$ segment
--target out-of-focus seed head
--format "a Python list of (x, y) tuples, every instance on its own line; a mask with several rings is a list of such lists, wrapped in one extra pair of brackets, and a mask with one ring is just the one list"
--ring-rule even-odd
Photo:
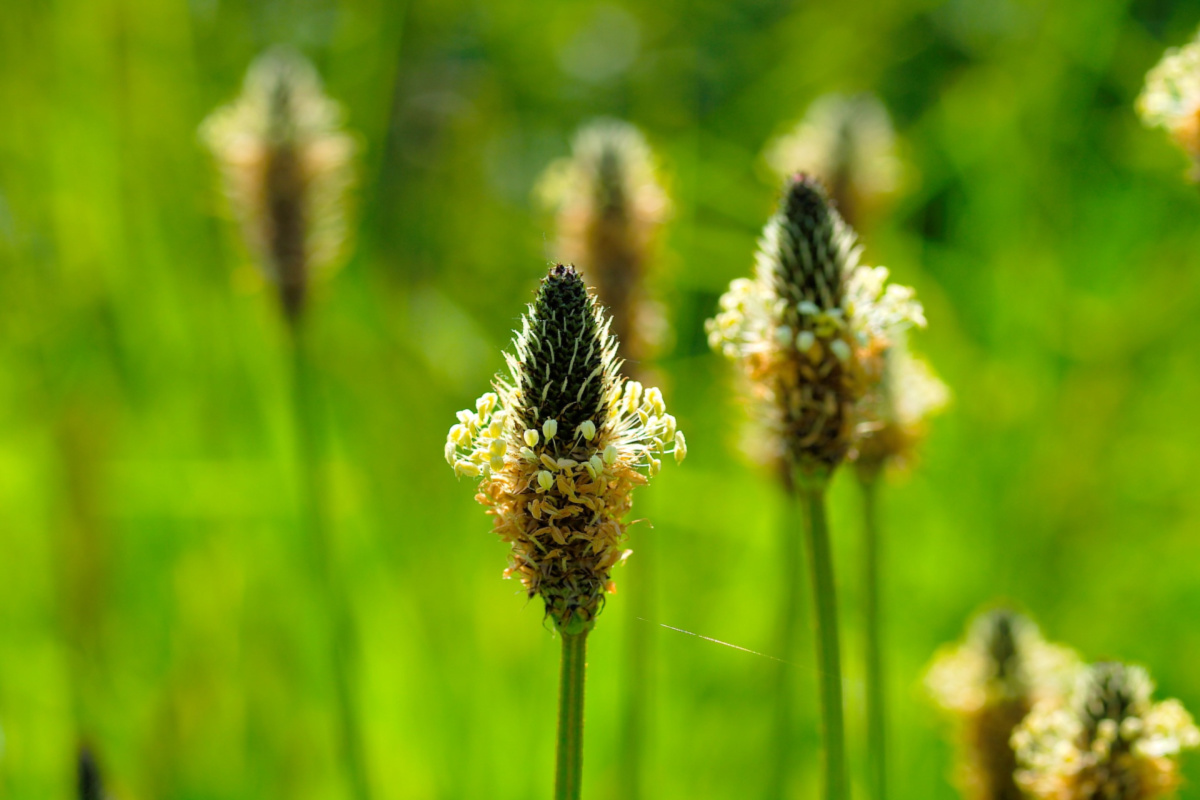
[(1037, 701), (1046, 698), (1062, 698), (1070, 689), (1080, 666), (1072, 650), (1045, 642), (1034, 623), (1013, 611), (1001, 608), (981, 614), (972, 621), (963, 642), (941, 649), (926, 672), (926, 686), (935, 703), (954, 721), (958, 742), (956, 781), (966, 796), (975, 800), (1019, 800), (1023, 796), (1014, 779), (1016, 760), (1009, 743), (1013, 731)]
[(248, 71), (240, 98), (215, 112), (203, 124), (200, 134), (217, 159), (230, 206), (241, 227), (246, 245), (263, 274), (277, 286), (285, 313), (293, 321), (301, 314), (314, 277), (336, 265), (346, 251), (348, 195), (352, 180), (353, 139), (341, 130), (339, 106), (324, 95), (318, 73), (301, 55), (286, 49), (274, 49), (257, 59)]
[(1147, 73), (1145, 86), (1137, 101), (1137, 109), (1144, 123), (1149, 126), (1164, 128), (1192, 161), (1191, 178), (1200, 181), (1200, 35), (1182, 47), (1168, 49), (1159, 63)]
[(767, 163), (782, 177), (801, 171), (814, 175), (828, 187), (834, 203), (842, 217), (852, 224), (859, 225), (864, 217), (871, 216), (898, 187), (900, 175), (900, 163), (896, 155), (895, 137), (889, 115), (880, 101), (872, 95), (864, 94), (848, 97), (836, 94), (822, 96), (812, 103), (802, 121), (790, 132), (772, 142), (766, 150)]
[(606, 316), (574, 268), (560, 265), (551, 269), (523, 320), (511, 354), (506, 354), (510, 376), (496, 379), (496, 391), (477, 400), (476, 409), (461, 411), (447, 438), (446, 455), (458, 476), (480, 477), (479, 501), (494, 515), (494, 531), (513, 546), (506, 575), (519, 576), (529, 592), (543, 597), (547, 614), (564, 634), (590, 630), (612, 584), (610, 569), (630, 554), (623, 546), (632, 490), (656, 472), (666, 452), (680, 460), (687, 450), (658, 390), (624, 379)]
[(1171, 795), (1180, 783), (1177, 755), (1184, 749), (1200, 746), (1200, 734), (1187, 711), (1175, 700), (1152, 702), (1153, 684), (1143, 668), (1112, 662), (1095, 664), (1081, 672), (1070, 700), (1039, 702), (1014, 733), (1011, 741), (1018, 761), (1017, 782), (1032, 798), (1079, 798), (1113, 800), (1150, 800)]
[(620, 355), (635, 364), (649, 356), (664, 336), (665, 322), (660, 306), (651, 301), (645, 280), (654, 259), (655, 240), (670, 206), (659, 177), (653, 153), (639, 130), (627, 122), (601, 118), (582, 127), (573, 140), (571, 156), (551, 164), (538, 186), (543, 201), (558, 212), (558, 255), (575, 263), (594, 284), (599, 298), (612, 315), (612, 329), (620, 344)]
[(845, 456), (852, 440), (854, 407), (865, 391), (864, 359), (886, 348), (890, 334), (908, 325), (925, 323), (922, 312), (910, 289), (886, 284), (887, 269), (860, 266), (853, 232), (842, 221), (818, 180), (800, 174), (789, 180), (778, 210), (765, 227), (759, 247), (754, 278), (734, 280), (721, 300), (719, 314), (706, 325), (711, 347), (744, 365), (762, 406), (764, 418), (776, 444), (772, 460), (783, 462), (788, 472), (795, 466), (808, 478), (824, 481)]

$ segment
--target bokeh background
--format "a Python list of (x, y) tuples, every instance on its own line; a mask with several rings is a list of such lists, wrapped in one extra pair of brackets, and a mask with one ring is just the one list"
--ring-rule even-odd
[[(0, 12), (0, 796), (69, 798), (78, 743), (90, 743), (117, 798), (341, 798), (345, 788), (331, 733), (334, 718), (324, 616), (299, 537), (285, 327), (224, 215), (212, 165), (195, 132), (208, 111), (236, 95), (247, 63), (267, 45), (290, 42), (314, 59), (362, 143), (354, 256), (318, 293), (310, 322), (324, 401), (336, 568), (348, 583), (359, 644), (356, 687), (378, 798), (529, 798), (550, 796), (558, 647), (537, 606), (500, 577), (506, 550), (441, 456), (445, 430), (485, 387), (554, 247), (553, 222), (531, 193), (541, 169), (568, 150), (572, 130), (598, 113), (635, 121), (659, 153), (676, 209), (661, 249), (656, 287), (672, 316), (675, 338), (660, 362), (668, 402), (689, 437), (690, 458), (640, 493), (634, 538), (653, 545), (655, 619), (635, 619), (622, 593), (612, 598), (591, 641), (585, 786), (591, 798), (619, 798), (621, 707), (629, 628), (652, 625), (655, 681), (646, 764), (647, 797), (756, 797), (766, 774), (774, 661), (659, 627), (660, 622), (770, 654), (780, 591), (777, 548), (784, 508), (770, 478), (740, 455), (743, 417), (729, 368), (706, 349), (701, 326), (729, 279), (748, 272), (755, 238), (778, 192), (760, 151), (824, 91), (875, 91), (893, 113), (908, 171), (903, 192), (867, 233), (866, 257), (919, 288), (931, 325), (916, 341), (953, 389), (954, 407), (934, 425), (921, 465), (885, 491), (887, 631), (895, 798), (950, 798), (951, 747), (919, 684), (923, 665), (980, 605), (1001, 597), (1030, 610), (1049, 635), (1093, 658), (1114, 657), (1148, 664), (1164, 693), (1200, 710), (1200, 493), (1200, 371), (1200, 198), (1164, 134), (1141, 127), (1131, 108), (1145, 71), (1200, 23), (1200, 12), (1166, 0), (846, 0), (838, 3), (405, 0), (5, 0)], [(851, 748), (862, 769), (857, 487), (847, 472), (835, 484), (833, 518), (845, 637)], [(811, 633), (793, 662), (808, 736), (798, 759), (796, 797), (816, 794)], [(1184, 766), (1200, 782), (1200, 758)]]

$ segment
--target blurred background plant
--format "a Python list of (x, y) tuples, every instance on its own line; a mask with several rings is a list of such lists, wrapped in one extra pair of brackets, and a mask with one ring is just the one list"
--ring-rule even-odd
[[(934, 422), (919, 466), (886, 506), (892, 560), (882, 602), (889, 611), (892, 797), (951, 798), (952, 751), (918, 685), (929, 652), (959, 635), (964, 617), (993, 595), (1011, 598), (1090, 661), (1115, 655), (1150, 667), (1161, 695), (1200, 709), (1197, 543), (1200, 430), (1186, 414), (1200, 403), (1200, 205), (1180, 175), (1188, 160), (1136, 118), (1132, 104), (1165, 47), (1187, 42), (1199, 20), (1182, 3), (887, 0), (781, 7), (754, 2), (657, 4), (191, 0), (14, 0), (0, 16), (0, 559), (0, 796), (69, 797), (80, 737), (94, 749), (109, 793), (124, 798), (342, 797), (323, 632), (296, 536), (286, 330), (266, 308), (276, 301), (236, 246), (196, 130), (208, 111), (235, 96), (248, 63), (270, 44), (288, 43), (311, 57), (363, 143), (358, 246), (312, 318), (314, 357), (327, 366), (328, 473), (336, 566), (349, 578), (371, 782), (379, 797), (525, 798), (549, 793), (543, 766), (552, 763), (557, 641), (538, 624), (543, 610), (497, 576), (504, 551), (441, 461), (446, 413), (469, 404), (494, 371), (554, 232), (537, 222), (530, 191), (547, 163), (567, 154), (577, 125), (601, 113), (635, 122), (659, 150), (676, 209), (663, 244), (670, 278), (660, 295), (674, 322), (674, 338), (657, 363), (670, 379), (665, 399), (690, 437), (687, 469), (667, 470), (637, 498), (659, 544), (658, 618), (636, 621), (620, 593), (607, 604), (605, 626), (650, 625), (656, 638), (655, 731), (644, 752), (648, 797), (731, 797), (752, 791), (771, 732), (773, 662), (657, 626), (660, 622), (770, 654), (780, 504), (773, 487), (738, 457), (741, 410), (701, 327), (730, 278), (748, 272), (756, 237), (778, 194), (777, 180), (756, 155), (821, 94), (874, 92), (889, 111), (913, 179), (871, 229), (866, 262), (887, 264), (899, 282), (916, 286), (932, 325), (917, 344), (955, 393), (955, 411)], [(863, 781), (858, 495), (845, 471), (830, 493), (842, 603), (852, 779)], [(588, 795), (618, 797), (621, 638), (598, 637), (589, 651)], [(810, 735), (797, 749), (799, 790), (817, 791), (815, 708), (800, 707)], [(798, 697), (815, 696), (802, 656)], [(1196, 778), (1197, 756), (1186, 753), (1181, 771)]]

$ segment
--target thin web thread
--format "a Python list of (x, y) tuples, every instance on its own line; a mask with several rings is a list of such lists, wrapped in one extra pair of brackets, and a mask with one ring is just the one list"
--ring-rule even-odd
[[(772, 655), (760, 652), (731, 643), (663, 623), (654, 622), (641, 617), (636, 618), (641, 621), (723, 646), (742, 652), (775, 661), (789, 667), (794, 667), (815, 674), (820, 674), (820, 670), (785, 660)], [(854, 685), (862, 685), (862, 680), (852, 680), (842, 676), (843, 683)]]

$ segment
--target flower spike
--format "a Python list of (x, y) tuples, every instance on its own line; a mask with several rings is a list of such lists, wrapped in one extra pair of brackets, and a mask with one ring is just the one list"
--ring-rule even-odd
[(494, 517), (494, 530), (513, 547), (506, 575), (519, 576), (529, 593), (542, 596), (547, 614), (564, 634), (574, 634), (591, 630), (610, 584), (610, 569), (629, 555), (623, 546), (632, 489), (656, 473), (666, 453), (681, 459), (687, 447), (658, 390), (621, 377), (616, 340), (609, 332), (609, 320), (573, 266), (556, 265), (544, 279), (514, 341), (514, 353), (506, 355), (510, 376), (496, 378), (496, 392), (482, 396), (473, 410), (460, 411), (447, 439), (446, 454), (457, 474), (481, 478), (478, 499)]
[(891, 333), (908, 325), (924, 325), (923, 312), (911, 289), (887, 284), (887, 269), (861, 266), (855, 235), (836, 212), (820, 182), (801, 173), (788, 181), (777, 213), (768, 221), (760, 241), (754, 278), (734, 280), (720, 302), (720, 313), (706, 324), (711, 347), (745, 365), (775, 442), (775, 459), (819, 480), (826, 480), (850, 449), (853, 432), (853, 408), (865, 391), (864, 359), (886, 347)]
[(959, 736), (959, 762), (955, 776), (966, 797), (975, 800), (1020, 800), (1024, 796), (1013, 779), (1017, 761), (1009, 742), (1012, 733), (1036, 702), (1061, 697), (1070, 687), (1079, 668), (1078, 657), (1068, 648), (1046, 642), (1035, 624), (1028, 618), (1002, 607), (980, 615), (971, 623), (964, 641), (942, 650), (935, 658), (926, 675), (926, 686), (935, 703), (955, 721)]
[(242, 94), (235, 102), (214, 112), (204, 123), (200, 133), (218, 162), (231, 208), (242, 228), (248, 249), (265, 276), (278, 287), (285, 314), (294, 321), (301, 313), (314, 277), (335, 265), (346, 249), (348, 191), (353, 181), (351, 161), (356, 146), (352, 138), (340, 129), (340, 107), (323, 93), (319, 75), (309, 62), (293, 51), (277, 48), (258, 58), (248, 70)]
[(1164, 128), (1192, 161), (1191, 177), (1193, 181), (1200, 180), (1200, 33), (1196, 38), (1182, 47), (1168, 49), (1159, 63), (1147, 73), (1145, 85), (1137, 101), (1137, 110), (1146, 126)]
[(1177, 757), (1182, 750), (1200, 746), (1200, 733), (1188, 712), (1175, 699), (1152, 703), (1153, 683), (1144, 669), (1119, 663), (1097, 663), (1081, 673), (1069, 702), (1048, 702), (1037, 705), (1013, 735), (1012, 742), (1020, 768), (1017, 773), (1018, 784), (1033, 798), (1050, 800), (1060, 798), (1111, 798), (1115, 800), (1150, 800), (1171, 795), (1180, 783)]

